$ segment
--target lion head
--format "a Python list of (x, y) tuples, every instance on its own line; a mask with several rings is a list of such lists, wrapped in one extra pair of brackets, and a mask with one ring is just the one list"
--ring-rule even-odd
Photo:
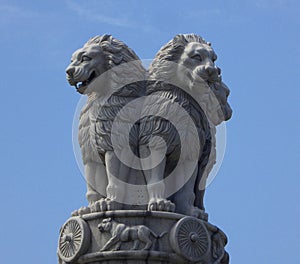
[(99, 231), (102, 232), (110, 232), (110, 231), (112, 227), (112, 219), (110, 218), (105, 218), (105, 220), (104, 218), (98, 226)]
[[(74, 52), (71, 59), (71, 64), (66, 68), (67, 79), (70, 85), (74, 86), (80, 94), (93, 92), (86, 88), (98, 77), (105, 72), (121, 64), (136, 61), (138, 62), (130, 65), (130, 69), (124, 69), (115, 76), (113, 77), (121, 79), (129, 75), (136, 74), (143, 74), (145, 71), (141, 64), (139, 59), (132, 49), (131, 49), (121, 41), (114, 38), (110, 35), (105, 35), (101, 36), (97, 36), (92, 38), (81, 48)], [(127, 74), (129, 70), (131, 74)]]
[[(171, 81), (165, 78), (167, 76), (177, 80), (179, 88), (184, 88), (184, 90), (192, 94), (193, 98), (198, 97), (198, 101), (210, 120), (214, 125), (218, 125), (223, 121), (230, 119), (232, 112), (231, 108), (227, 101), (229, 94), (229, 88), (222, 82), (221, 73), (221, 69), (216, 66), (215, 63), (217, 56), (211, 46), (212, 45), (199, 36), (194, 34), (179, 34), (162, 47), (156, 55), (149, 69), (149, 75), (151, 80), (162, 80)], [(161, 85), (155, 85), (150, 88), (150, 90), (154, 91)]]

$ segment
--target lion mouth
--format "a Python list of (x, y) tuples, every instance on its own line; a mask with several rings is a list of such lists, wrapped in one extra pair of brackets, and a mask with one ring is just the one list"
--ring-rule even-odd
[(96, 72), (94, 70), (90, 75), (88, 79), (84, 81), (75, 83), (75, 86), (77, 90), (79, 93), (83, 93), (87, 86), (94, 80), (96, 76)]
[(228, 104), (227, 106), (223, 106), (222, 108), (222, 112), (224, 120), (225, 121), (229, 120), (231, 118), (232, 114), (232, 110)]
[(220, 74), (219, 75), (217, 71), (211, 71), (213, 72), (209, 73), (205, 70), (204, 69), (200, 67), (193, 71), (194, 80), (200, 77), (200, 78), (209, 84), (214, 84), (212, 83), (220, 82), (222, 78)]

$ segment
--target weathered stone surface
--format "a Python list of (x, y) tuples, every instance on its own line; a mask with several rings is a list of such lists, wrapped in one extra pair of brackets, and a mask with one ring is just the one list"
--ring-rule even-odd
[(179, 263), (224, 264), (229, 263), (229, 257), (224, 248), (227, 242), (225, 234), (219, 229), (208, 222), (208, 216), (204, 209), (203, 198), (207, 178), (216, 160), (216, 126), (230, 118), (232, 112), (227, 100), (229, 89), (222, 81), (219, 68), (215, 65), (216, 55), (210, 44), (196, 34), (181, 34), (176, 36), (159, 50), (148, 70), (144, 68), (138, 56), (125, 44), (109, 35), (98, 36), (91, 39), (80, 49), (73, 54), (71, 64), (66, 68), (68, 82), (74, 86), (78, 92), (87, 96), (88, 100), (81, 113), (79, 127), (79, 142), (81, 149), (87, 184), (87, 198), (89, 205), (73, 212), (71, 217), (61, 228), (58, 246), (59, 264), (94, 263)]
[[(227, 258), (227, 254), (224, 249), (227, 239), (224, 233), (216, 227), (205, 221), (196, 218), (168, 212), (157, 212), (130, 210), (119, 210), (88, 214), (78, 217), (72, 217), (66, 222), (61, 230), (58, 249), (61, 263), (70, 261), (72, 263), (143, 263), (147, 260), (154, 263), (220, 263)], [(70, 246), (65, 246), (68, 240), (71, 245), (75, 244), (75, 249), (73, 252)], [(74, 225), (74, 223), (84, 223), (84, 225)], [(79, 251), (82, 255), (78, 254)]]

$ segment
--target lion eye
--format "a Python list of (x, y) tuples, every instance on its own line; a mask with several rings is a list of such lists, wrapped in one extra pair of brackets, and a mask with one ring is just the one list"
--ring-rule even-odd
[(193, 56), (192, 57), (192, 58), (197, 60), (202, 61), (202, 57), (198, 54), (197, 54)]
[(82, 56), (81, 62), (82, 61), (90, 61), (92, 59), (90, 57), (86, 56)]

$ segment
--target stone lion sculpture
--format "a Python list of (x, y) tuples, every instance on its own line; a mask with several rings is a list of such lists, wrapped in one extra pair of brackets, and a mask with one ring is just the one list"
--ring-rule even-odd
[(232, 111), (227, 101), (229, 90), (222, 81), (221, 71), (215, 64), (217, 57), (210, 44), (198, 35), (192, 34), (181, 34), (176, 36), (159, 50), (146, 72), (138, 57), (127, 45), (109, 35), (93, 37), (72, 55), (71, 63), (66, 70), (68, 82), (81, 94), (85, 95), (86, 102), (80, 113), (78, 137), (86, 177), (88, 206), (77, 209), (61, 228), (57, 251), (60, 264), (65, 263), (131, 263), (229, 263), (229, 256), (224, 248), (227, 242), (226, 235), (217, 227), (209, 223), (204, 209), (203, 198), (207, 179), (216, 159), (216, 126), (231, 118)]
[[(205, 218), (203, 199), (206, 180), (215, 162), (215, 126), (230, 118), (232, 111), (227, 101), (229, 90), (221, 80), (221, 70), (214, 64), (217, 57), (210, 44), (196, 34), (181, 34), (176, 36), (158, 51), (147, 72), (143, 67), (139, 58), (127, 45), (109, 35), (97, 36), (91, 39), (80, 49), (73, 54), (71, 64), (66, 68), (68, 82), (74, 86), (79, 93), (87, 95), (88, 100), (80, 115), (78, 138), (83, 160), (87, 185), (87, 198), (90, 206), (74, 211), (73, 215), (83, 214), (95, 211), (121, 209), (120, 202), (127, 192), (126, 188), (120, 187), (114, 179), (117, 178), (128, 184), (133, 174), (132, 168), (121, 161), (123, 156), (128, 156), (128, 149), (124, 148), (129, 136), (129, 145), (139, 158), (147, 158), (148, 164), (141, 162), (141, 172), (138, 177), (143, 177), (142, 183), (146, 184), (147, 194), (141, 194), (148, 199), (148, 210), (170, 211), (198, 217)], [(117, 115), (125, 105), (130, 111), (140, 111), (141, 120), (133, 125), (128, 136), (117, 130), (112, 129)], [(134, 99), (145, 98), (140, 109), (127, 107)], [(117, 136), (122, 143), (118, 146), (112, 144), (112, 135)], [(125, 117), (122, 126), (131, 121)], [(163, 157), (159, 163), (155, 163), (158, 157)], [(169, 175), (173, 175), (171, 180), (167, 181)], [(121, 158), (116, 154), (117, 148)], [(147, 83), (143, 80), (148, 79)]]
[[(116, 185), (112, 183), (112, 178), (121, 175), (128, 175), (129, 168), (123, 165), (116, 156), (111, 142), (112, 124), (114, 119), (121, 108), (135, 98), (139, 97), (144, 94), (144, 86), (143, 82), (136, 82), (132, 83), (131, 79), (138, 80), (144, 80), (145, 76), (145, 70), (135, 52), (122, 42), (114, 38), (110, 35), (92, 37), (82, 48), (77, 50), (72, 56), (71, 63), (66, 70), (68, 82), (75, 87), (79, 93), (87, 95), (88, 99), (84, 108), (82, 109), (80, 117), (78, 138), (83, 160), (87, 185), (87, 192), (86, 197), (90, 205), (74, 212), (73, 215), (80, 213), (86, 213), (93, 211), (93, 207), (97, 206), (99, 210), (112, 210), (116, 205), (115, 201), (116, 195), (122, 196), (122, 190), (118, 189)], [(137, 144), (137, 131), (133, 128), (129, 139), (131, 144)]]
[[(149, 79), (143, 113), (144, 117), (140, 123), (140, 154), (145, 156), (149, 155), (149, 147), (156, 156), (165, 151), (164, 157), (161, 163), (149, 170), (144, 170), (148, 188), (149, 199), (148, 210), (155, 210), (172, 211), (201, 218), (205, 217), (203, 202), (203, 196), (206, 179), (215, 162), (215, 126), (231, 117), (232, 111), (227, 101), (229, 90), (221, 79), (221, 70), (214, 64), (217, 57), (210, 44), (196, 34), (181, 34), (176, 36), (159, 50), (149, 68)], [(186, 111), (197, 129), (193, 133), (186, 118), (182, 117), (180, 112)], [(177, 165), (177, 172), (169, 183), (165, 184), (167, 177)], [(179, 156), (185, 150), (187, 154), (182, 163), (178, 164)], [(164, 143), (160, 141), (149, 143), (153, 137), (162, 138)], [(191, 139), (198, 136), (199, 144), (199, 149)], [(168, 197), (166, 190), (171, 188), (176, 193)], [(157, 115), (148, 115), (155, 112)], [(193, 170), (187, 173), (192, 166)]]

